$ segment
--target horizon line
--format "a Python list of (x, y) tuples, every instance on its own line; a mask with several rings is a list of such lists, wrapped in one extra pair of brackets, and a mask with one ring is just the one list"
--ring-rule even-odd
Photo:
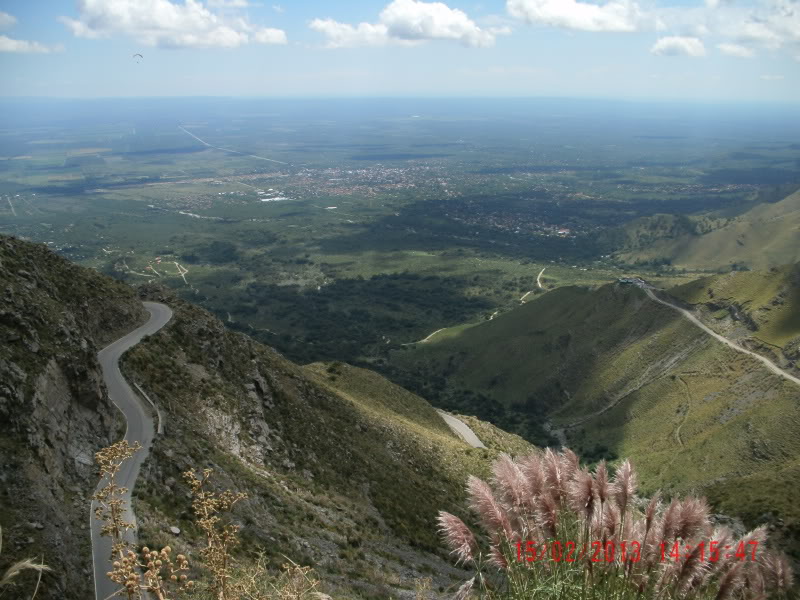
[(277, 101), (300, 100), (319, 101), (334, 100), (430, 100), (466, 101), (481, 100), (547, 100), (589, 102), (607, 102), (661, 104), (744, 105), (784, 105), (800, 109), (800, 105), (794, 100), (762, 99), (698, 98), (645, 96), (637, 97), (591, 96), (557, 95), (448, 95), (444, 94), (430, 95), (390, 95), (386, 94), (366, 95), (287, 95), (275, 96), (239, 94), (235, 95), (171, 95), (165, 96), (151, 95), (129, 96), (64, 96), (42, 95), (0, 95), (0, 102), (33, 100), (38, 101), (84, 101), (161, 100), (256, 100)]

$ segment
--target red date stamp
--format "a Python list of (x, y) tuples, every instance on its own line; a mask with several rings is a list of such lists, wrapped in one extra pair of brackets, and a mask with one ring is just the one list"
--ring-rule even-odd
[(597, 541), (578, 543), (571, 541), (561, 541), (555, 540), (539, 543), (530, 540), (525, 542), (519, 541), (516, 545), (518, 561), (532, 562), (550, 560), (556, 562), (579, 562), (586, 560), (593, 562), (613, 562), (617, 560), (638, 562), (640, 559), (641, 545), (639, 541), (622, 542), (606, 541), (608, 542)]
[[(539, 543), (530, 540), (516, 542), (517, 561), (523, 562), (547, 561), (572, 563), (586, 560), (592, 562), (639, 562), (642, 558), (642, 544), (637, 540), (623, 541), (601, 541), (581, 542), (553, 540)], [(719, 541), (703, 541), (693, 545), (676, 541), (671, 544), (662, 541), (657, 547), (661, 562), (679, 562), (694, 554), (701, 562), (716, 562), (723, 560), (755, 561), (758, 545), (758, 541), (741, 542), (737, 544), (721, 546)]]

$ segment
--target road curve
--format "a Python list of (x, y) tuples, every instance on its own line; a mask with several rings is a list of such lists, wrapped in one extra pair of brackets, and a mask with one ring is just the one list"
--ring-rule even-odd
[[(172, 310), (164, 304), (144, 301), (144, 306), (150, 314), (150, 318), (145, 324), (104, 348), (97, 354), (110, 399), (118, 407), (125, 417), (127, 427), (124, 439), (131, 443), (138, 441), (143, 448), (122, 465), (117, 476), (117, 484), (128, 489), (124, 497), (127, 513), (124, 520), (136, 523), (131, 507), (131, 495), (141, 466), (147, 455), (154, 436), (153, 420), (148, 409), (133, 391), (119, 370), (119, 360), (123, 353), (136, 344), (145, 336), (153, 334), (163, 327), (172, 317)], [(111, 539), (100, 535), (102, 523), (93, 516), (97, 504), (92, 500), (90, 515), (90, 523), (96, 600), (106, 600), (120, 588), (108, 579), (106, 573), (111, 570)], [(127, 532), (128, 541), (135, 542), (136, 534), (134, 529)], [(98, 484), (97, 490), (107, 484), (105, 479)]]
[[(725, 337), (715, 332), (708, 327), (689, 311), (657, 297), (650, 288), (644, 287), (642, 288), (650, 299), (677, 311), (692, 323), (714, 338), (735, 350), (746, 354), (758, 360), (774, 373), (800, 386), (800, 379), (786, 372), (764, 357), (737, 344)], [(586, 422), (610, 410), (627, 396), (623, 395), (604, 407), (571, 423), (565, 425), (558, 429), (551, 431), (561, 439), (565, 430), (573, 428)]]
[(656, 302), (666, 306), (681, 313), (688, 320), (711, 336), (735, 350), (746, 354), (758, 360), (774, 373), (800, 386), (800, 379), (786, 372), (765, 357), (746, 349), (712, 330), (703, 323), (694, 315), (689, 311), (659, 298), (648, 288), (643, 289), (649, 297)]
[(486, 448), (470, 427), (460, 420), (442, 411), (437, 409), (437, 411), (451, 429), (472, 447), (481, 448)]

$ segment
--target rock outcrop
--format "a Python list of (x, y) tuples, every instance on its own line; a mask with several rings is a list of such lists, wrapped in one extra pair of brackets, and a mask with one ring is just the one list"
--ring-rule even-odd
[(3, 564), (31, 556), (57, 568), (46, 576), (37, 598), (88, 598), (93, 595), (89, 530), (89, 499), (97, 483), (93, 459), (95, 452), (115, 439), (121, 424), (117, 409), (109, 402), (96, 356), (98, 349), (121, 333), (134, 328), (146, 319), (146, 313), (132, 289), (88, 269), (77, 267), (41, 246), (0, 235), (0, 461), (0, 517), (3, 530)]

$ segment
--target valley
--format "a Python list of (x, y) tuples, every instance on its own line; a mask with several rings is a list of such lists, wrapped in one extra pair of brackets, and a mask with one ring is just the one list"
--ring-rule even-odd
[[(546, 285), (597, 285), (638, 273), (662, 287), (689, 281), (710, 270), (760, 267), (764, 253), (739, 251), (732, 263), (714, 262), (713, 256), (728, 255), (712, 239), (734, 240), (727, 230), (767, 209), (774, 216), (791, 210), (792, 200), (774, 202), (791, 192), (797, 157), (792, 130), (772, 115), (758, 136), (746, 127), (718, 136), (740, 112), (714, 116), (690, 106), (675, 107), (672, 116), (658, 118), (660, 106), (642, 106), (626, 118), (616, 104), (497, 101), (486, 106), (430, 100), (370, 102), (347, 103), (287, 102), (248, 103), (143, 100), (137, 112), (121, 115), (112, 103), (98, 103), (95, 117), (74, 124), (29, 121), (32, 108), (9, 103), (7, 114), (14, 124), (0, 140), (0, 192), (10, 209), (0, 213), (1, 231), (45, 243), (71, 259), (134, 284), (159, 279), (238, 328), (300, 361), (343, 360), (364, 365), (380, 363), (392, 348), (422, 339), (438, 329), (485, 320), (542, 291), (541, 271), (547, 268)], [(669, 248), (685, 246), (683, 230), (645, 224), (685, 213), (711, 254), (693, 250), (694, 262), (686, 262)], [(776, 256), (792, 244), (792, 224), (764, 215), (772, 228), (785, 227), (786, 241), (774, 248)], [(704, 135), (692, 133), (697, 122), (704, 122)], [(606, 116), (605, 125), (598, 125), (596, 111)], [(645, 239), (635, 232), (644, 227), (651, 231)], [(759, 235), (783, 240), (772, 230)], [(562, 128), (564, 109), (570, 117)]]
[[(335, 598), (412, 598), (425, 585), (436, 598), (452, 597), (468, 572), (452, 562), (437, 533), (438, 510), (469, 518), (467, 478), (493, 478), (494, 461), (547, 448), (572, 448), (585, 468), (619, 468), (624, 456), (635, 463), (642, 495), (707, 496), (715, 519), (739, 531), (764, 525), (781, 549), (800, 561), (800, 513), (795, 503), (800, 477), (800, 265), (798, 126), (791, 110), (762, 115), (734, 105), (712, 113), (704, 106), (506, 99), (452, 102), (436, 99), (301, 101), (143, 98), (130, 113), (112, 100), (98, 100), (91, 115), (74, 117), (79, 101), (64, 100), (51, 114), (9, 99), (0, 118), (0, 261), (3, 290), (0, 406), (13, 425), (2, 444), (9, 457), (2, 476), (15, 482), (4, 493), (3, 531), (31, 546), (70, 553), (69, 570), (43, 597), (91, 597), (84, 565), (92, 564), (85, 512), (95, 485), (91, 455), (126, 434), (126, 424), (112, 407), (125, 380), (154, 405), (161, 427), (129, 432), (151, 450), (129, 466), (140, 475), (126, 481), (141, 544), (198, 556), (199, 538), (184, 472), (211, 468), (216, 487), (248, 494), (233, 515), (241, 540), (235, 560), (277, 573), (287, 558), (312, 567), (322, 583), (320, 594)], [(101, 376), (109, 367), (97, 350), (147, 321), (145, 306), (172, 312), (120, 358), (120, 379)], [(59, 519), (33, 527), (37, 511), (63, 507)], [(29, 545), (19, 541), (10, 554), (21, 557)]]

